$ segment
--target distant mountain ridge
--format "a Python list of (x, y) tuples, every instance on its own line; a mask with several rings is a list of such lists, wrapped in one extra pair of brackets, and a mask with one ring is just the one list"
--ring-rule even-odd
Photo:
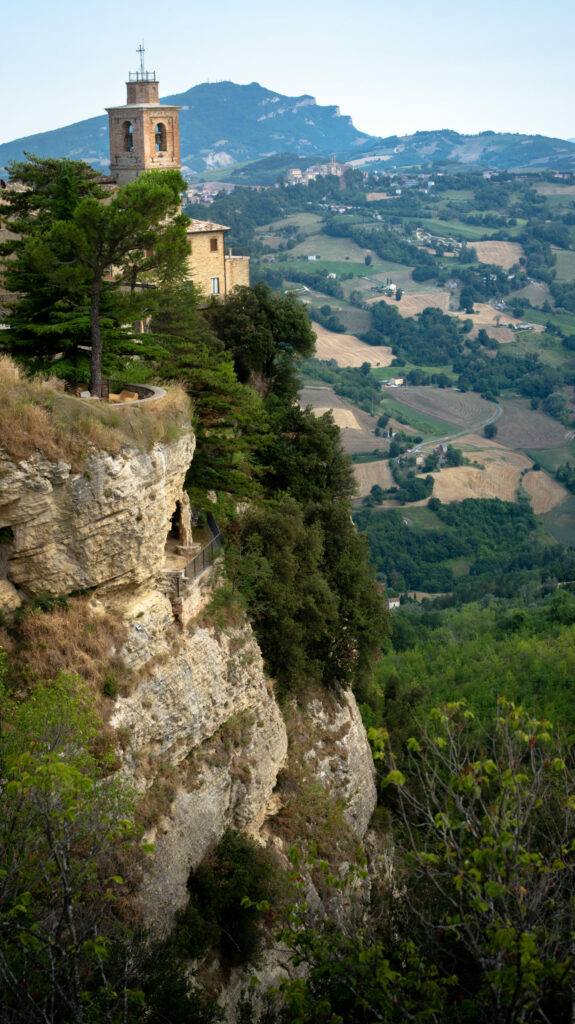
[[(181, 106), (180, 119), (181, 160), (184, 172), (199, 172), (263, 158), (279, 152), (290, 152), (315, 158), (333, 152), (350, 154), (376, 142), (376, 138), (355, 130), (350, 117), (342, 116), (337, 106), (318, 106), (312, 96), (287, 97), (256, 84), (239, 85), (229, 82), (201, 84), (183, 93), (163, 97), (162, 102)], [(21, 159), (25, 150), (41, 156), (66, 157), (84, 160), (104, 172), (109, 165), (108, 119), (103, 115), (55, 130), (19, 139), (0, 145), (0, 166), (13, 159)]]
[(562, 171), (575, 171), (575, 145), (570, 141), (538, 135), (527, 135), (486, 131), (476, 135), (462, 135), (454, 131), (445, 129), (434, 131), (420, 131), (410, 136), (381, 138), (369, 149), (362, 152), (361, 164), (393, 168), (456, 163), (496, 170), (547, 169)]
[[(280, 153), (290, 153), (313, 161), (335, 154), (338, 160), (380, 168), (405, 168), (431, 164), (459, 163), (498, 170), (538, 169), (575, 170), (575, 143), (561, 139), (487, 132), (470, 136), (447, 130), (418, 132), (410, 136), (381, 138), (358, 131), (349, 116), (341, 116), (338, 106), (319, 106), (311, 95), (288, 97), (256, 84), (238, 85), (231, 82), (200, 84), (182, 93), (163, 97), (164, 102), (181, 106), (180, 121), (181, 155), (184, 173), (198, 173), (262, 159)], [(106, 173), (109, 163), (107, 115), (103, 114), (74, 124), (0, 145), (0, 168), (10, 160), (23, 158), (25, 151), (44, 156), (82, 159)]]

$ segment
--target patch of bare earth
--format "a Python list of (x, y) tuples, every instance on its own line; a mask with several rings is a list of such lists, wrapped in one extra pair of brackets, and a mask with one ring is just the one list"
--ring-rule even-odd
[(339, 366), (346, 367), (359, 367), (365, 362), (369, 362), (373, 366), (389, 366), (393, 357), (391, 348), (386, 346), (371, 346), (361, 341), (353, 335), (336, 333), (328, 330), (317, 323), (311, 322), (317, 337), (315, 354), (317, 359), (324, 360), (335, 359)]
[(524, 252), (521, 244), (514, 242), (492, 240), (494, 241), (478, 241), (473, 243), (473, 247), (476, 251), (479, 262), (489, 264), (500, 266), (504, 269), (509, 269), (518, 262), (520, 258), (524, 256)]
[(573, 440), (574, 434), (573, 430), (568, 430), (559, 422), (540, 410), (532, 410), (526, 401), (514, 399), (508, 401), (503, 401), (504, 416), (498, 424), (498, 442), (512, 449), (533, 450), (561, 447)]

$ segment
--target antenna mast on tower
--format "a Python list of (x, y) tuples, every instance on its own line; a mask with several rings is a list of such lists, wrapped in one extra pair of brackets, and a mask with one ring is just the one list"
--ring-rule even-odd
[(136, 51), (139, 55), (140, 59), (140, 66), (139, 71), (129, 73), (129, 81), (144, 82), (156, 82), (156, 77), (155, 72), (147, 72), (145, 69), (145, 62), (144, 58), (145, 50), (143, 39)]

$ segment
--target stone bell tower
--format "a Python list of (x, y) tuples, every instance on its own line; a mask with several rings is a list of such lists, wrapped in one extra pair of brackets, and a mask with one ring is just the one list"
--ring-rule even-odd
[(159, 83), (154, 72), (146, 72), (144, 64), (144, 48), (142, 44), (137, 51), (140, 56), (140, 70), (129, 74), (127, 85), (127, 102), (125, 106), (106, 108), (109, 118), (110, 160), (110, 173), (120, 186), (134, 180), (141, 172), (153, 169), (180, 169), (179, 107), (159, 104)]

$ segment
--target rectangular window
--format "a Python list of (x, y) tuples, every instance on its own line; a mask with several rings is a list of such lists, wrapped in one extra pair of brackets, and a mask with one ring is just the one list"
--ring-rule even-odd
[(219, 277), (212, 277), (211, 280), (211, 295), (218, 295), (220, 292), (220, 281)]
[(216, 238), (211, 238), (210, 241), (210, 251), (213, 252), (217, 252), (218, 250), (218, 239)]

